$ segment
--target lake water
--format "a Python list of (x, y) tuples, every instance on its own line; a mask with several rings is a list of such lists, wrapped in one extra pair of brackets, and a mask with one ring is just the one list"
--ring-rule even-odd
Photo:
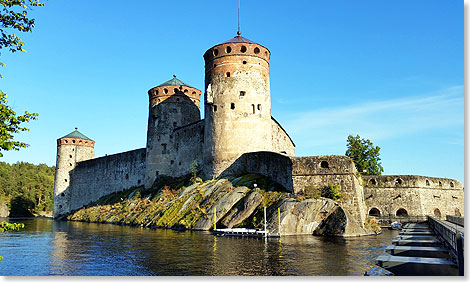
[(328, 238), (305, 235), (266, 239), (217, 237), (208, 232), (179, 231), (76, 222), (64, 222), (41, 218), (17, 219), (9, 221), (25, 223), (25, 228), (19, 232), (0, 233), (0, 255), (4, 257), (0, 264), (0, 276), (73, 275), (84, 276), (97, 275), (106, 276), (119, 275), (123, 276), (184, 275), (312, 275), (363, 275), (374, 263), (377, 257), (399, 232), (384, 229), (382, 235), (350, 238)]

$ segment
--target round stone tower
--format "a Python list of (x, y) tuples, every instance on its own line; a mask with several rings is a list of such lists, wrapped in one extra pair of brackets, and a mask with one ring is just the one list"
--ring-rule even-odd
[(270, 86), (269, 79), (269, 63), (270, 53), (268, 49), (239, 35), (215, 46), (206, 51), (204, 55), (205, 65), (205, 111), (204, 160), (207, 177), (216, 177), (232, 164), (240, 155), (247, 152), (262, 151), (272, 151)]
[(61, 138), (57, 139), (57, 152), (55, 176), (54, 187), (53, 216), (56, 217), (70, 211), (70, 183), (71, 179), (70, 174), (78, 162), (94, 158), (94, 146), (95, 142), (81, 133), (75, 127), (75, 131)]
[(184, 83), (175, 76), (172, 79), (148, 90), (149, 100), (149, 113), (147, 139), (145, 185), (146, 189), (152, 186), (158, 175), (162, 175), (175, 176), (176, 162), (178, 147), (175, 142), (174, 129), (200, 120), (200, 101), (201, 91)]

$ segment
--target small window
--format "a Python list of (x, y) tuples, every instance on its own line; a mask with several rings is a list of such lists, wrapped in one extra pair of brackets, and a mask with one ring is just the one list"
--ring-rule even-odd
[(179, 165), (181, 165), (182, 164), (180, 160)]
[(442, 183), (443, 182), (439, 181), (439, 186), (442, 187)]
[(327, 161), (322, 161), (320, 165), (322, 169), (323, 168), (329, 168), (329, 165)]
[(195, 95), (197, 93), (194, 91), (193, 90), (192, 95)]
[(230, 72), (227, 72), (226, 75), (226, 77), (230, 77)]
[(240, 97), (244, 97), (246, 94), (246, 92), (244, 91), (240, 91)]
[(159, 171), (156, 171), (155, 174), (157, 177), (159, 175)]
[(371, 179), (369, 180), (371, 181), (369, 181), (371, 185), (376, 185), (377, 183), (375, 179), (373, 178)]
[(430, 186), (430, 184), (429, 180), (426, 179), (426, 186)]
[(62, 209), (62, 205), (59, 205), (59, 209)]
[(226, 49), (226, 53), (231, 53), (231, 49), (232, 50), (230, 46), (227, 46)]
[(70, 166), (73, 166), (72, 163), (69, 163)]
[(217, 110), (217, 105), (213, 105), (213, 111), (216, 112)]
[(141, 180), (137, 180), (139, 181), (136, 183), (141, 184)]
[(170, 139), (174, 138), (173, 137), (173, 135), (170, 135)]
[(398, 178), (395, 180), (395, 184), (397, 185), (401, 185), (403, 183), (402, 179)]
[(66, 179), (63, 180), (66, 182), (68, 182), (68, 180)]
[(173, 122), (173, 126), (176, 127), (177, 125), (177, 123), (175, 122)]
[(129, 179), (129, 175), (127, 173), (125, 176), (125, 179)]
[(260, 112), (261, 110), (261, 104), (258, 104), (257, 108)]
[(185, 88), (184, 93), (188, 93), (188, 90), (186, 89)]
[(72, 155), (69, 155), (70, 158), (72, 158)]
[(214, 49), (213, 52), (214, 56), (217, 56), (218, 54), (218, 49)]
[(155, 94), (158, 94), (158, 90), (155, 90)]
[(172, 166), (174, 164), (174, 160), (171, 160), (170, 163)]
[(168, 89), (165, 88), (164, 91), (165, 95), (166, 94), (168, 93)]
[(242, 53), (245, 53), (247, 50), (246, 46), (242, 46), (240, 50)]
[(230, 107), (232, 110), (235, 109), (235, 103), (231, 103), (231, 106)]
[(174, 93), (178, 93), (178, 89), (176, 88), (174, 88)]
[(255, 114), (255, 106), (256, 105), (252, 104), (252, 113)]
[(259, 54), (260, 52), (260, 50), (257, 46), (254, 50), (255, 55), (256, 54)]
[(242, 63), (245, 64), (247, 64), (247, 61), (244, 60)]
[(72, 143), (75, 143), (75, 140), (72, 140)]
[(179, 102), (180, 100), (180, 98), (177, 98), (176, 101)]
[(68, 140), (64, 140), (65, 143), (68, 143)]
[(60, 194), (62, 198), (63, 197), (66, 195), (63, 193)]
[(454, 188), (452, 187), (454, 187), (454, 183), (452, 182), (450, 182), (450, 187)]

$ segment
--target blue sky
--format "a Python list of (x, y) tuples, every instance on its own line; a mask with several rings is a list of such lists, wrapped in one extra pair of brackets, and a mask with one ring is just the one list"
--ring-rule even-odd
[[(268, 48), (271, 52), (270, 67), (272, 114), (283, 126), (295, 142), (297, 156), (344, 154), (346, 150), (346, 138), (350, 134), (368, 138), (380, 147), (384, 174), (415, 174), (464, 180), (464, 15), (462, 1), (249, 1), (241, 0), (241, 27), (243, 36)], [(147, 90), (169, 79), (175, 74), (183, 81), (203, 91), (204, 83), (204, 64), (202, 56), (207, 49), (236, 35), (237, 25), (237, 1), (106, 1), (65, 1), (49, 0), (44, 7), (29, 12), (36, 20), (36, 28), (32, 34), (22, 34), (27, 52), (11, 54), (3, 50), (0, 58), (7, 66), (1, 69), (0, 89), (8, 94), (10, 104), (19, 112), (26, 110), (39, 113), (39, 119), (30, 123), (31, 132), (19, 134), (17, 138), (32, 145), (18, 152), (5, 152), (1, 161), (12, 163), (18, 161), (55, 165), (56, 139), (69, 133), (76, 127), (84, 134), (96, 141), (95, 156), (112, 154), (145, 146), (148, 114)]]

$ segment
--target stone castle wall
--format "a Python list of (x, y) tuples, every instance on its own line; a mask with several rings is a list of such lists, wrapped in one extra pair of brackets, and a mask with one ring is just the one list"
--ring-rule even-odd
[(295, 145), (290, 137), (281, 125), (272, 117), (271, 117), (272, 147), (272, 151), (275, 152), (283, 154), (289, 156), (294, 156), (295, 154)]
[(332, 156), (293, 157), (292, 158), (292, 175), (293, 191), (296, 193), (303, 193), (312, 196), (321, 194), (321, 190), (330, 185), (339, 185), (339, 192), (342, 196), (340, 202), (342, 207), (359, 220), (359, 222), (364, 222), (366, 209), (364, 201), (364, 195), (363, 188), (360, 181), (357, 176), (357, 172), (352, 160), (346, 156), (334, 155)]
[(381, 216), (394, 216), (405, 211), (410, 216), (420, 216), (424, 215), (435, 216), (445, 218), (446, 215), (459, 215), (464, 216), (464, 191), (461, 182), (452, 179), (428, 177), (411, 175), (391, 175), (387, 176), (369, 176), (363, 177), (364, 181), (364, 192), (367, 208), (367, 212), (374, 213), (373, 209), (377, 209)]
[(143, 185), (144, 183), (146, 148), (126, 152), (84, 161), (77, 163), (76, 167), (71, 172), (71, 180), (69, 188), (70, 194), (70, 206), (68, 212), (81, 208), (81, 207), (97, 200), (103, 196), (117, 191), (121, 191), (136, 186)]
[(190, 167), (193, 162), (196, 161), (199, 167), (199, 169), (203, 162), (204, 129), (204, 120), (200, 120), (193, 123), (182, 127), (176, 128), (173, 133), (175, 137), (175, 149), (177, 153), (176, 159), (174, 163), (170, 164), (174, 170), (175, 174), (170, 176), (182, 176), (188, 174), (190, 171)]

